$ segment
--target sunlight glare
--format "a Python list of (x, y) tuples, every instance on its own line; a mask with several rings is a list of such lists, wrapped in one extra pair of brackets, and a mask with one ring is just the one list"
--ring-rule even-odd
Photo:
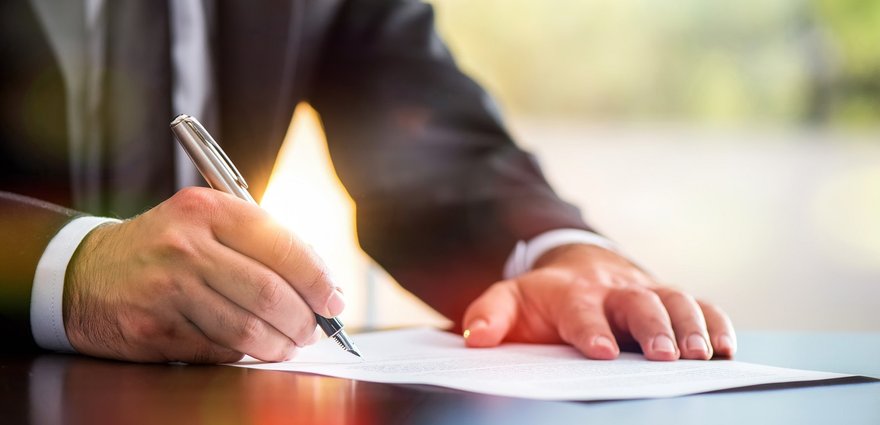
[(276, 219), (313, 247), (326, 263), (335, 281), (343, 290), (347, 304), (341, 319), (351, 328), (415, 325), (445, 325), (445, 320), (399, 286), (364, 254), (358, 245), (355, 227), (355, 205), (338, 179), (331, 163), (319, 117), (313, 108), (303, 103), (296, 110), (261, 204)]

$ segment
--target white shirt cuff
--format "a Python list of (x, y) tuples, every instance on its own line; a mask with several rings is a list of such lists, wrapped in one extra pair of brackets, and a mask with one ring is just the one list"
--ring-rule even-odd
[(37, 345), (45, 349), (64, 352), (75, 352), (66, 335), (63, 319), (63, 289), (67, 267), (74, 253), (84, 238), (95, 228), (105, 223), (120, 221), (112, 218), (94, 217), (88, 216), (74, 219), (67, 224), (50, 240), (37, 265), (33, 283), (30, 313), (32, 334)]
[(595, 233), (579, 229), (558, 229), (545, 232), (528, 241), (519, 241), (505, 263), (503, 274), (505, 280), (517, 277), (531, 271), (536, 261), (544, 254), (555, 248), (570, 244), (584, 244), (598, 246), (613, 251), (618, 252), (616, 245), (606, 238)]

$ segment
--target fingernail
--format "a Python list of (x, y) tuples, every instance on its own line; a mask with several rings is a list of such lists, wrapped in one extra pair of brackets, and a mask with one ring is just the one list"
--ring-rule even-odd
[(468, 328), (464, 330), (463, 335), (465, 339), (469, 338), (474, 331), (478, 331), (487, 327), (488, 323), (483, 319), (478, 319), (473, 321)]
[(339, 290), (334, 290), (327, 304), (327, 308), (331, 316), (331, 317), (335, 317), (342, 313), (345, 307), (345, 302), (344, 298), (342, 294)]
[(727, 335), (723, 335), (718, 339), (719, 343), (718, 350), (724, 350), (731, 354), (732, 354), (736, 351), (736, 347), (734, 342), (731, 336)]
[(688, 350), (697, 352), (708, 353), (709, 349), (705, 339), (702, 335), (698, 334), (692, 334), (687, 337), (686, 344)]
[(596, 347), (600, 347), (608, 349), (613, 351), (614, 349), (612, 341), (607, 337), (603, 336), (597, 336), (593, 341), (593, 346)]
[(657, 335), (654, 339), (651, 347), (654, 352), (675, 353), (675, 345), (672, 339), (665, 335)]

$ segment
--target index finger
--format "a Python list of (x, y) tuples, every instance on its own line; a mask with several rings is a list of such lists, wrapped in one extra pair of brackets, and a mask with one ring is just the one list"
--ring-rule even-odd
[(338, 316), (344, 308), (344, 301), (331, 279), (323, 261), (311, 247), (275, 220), (265, 211), (257, 206), (228, 195), (219, 197), (221, 204), (213, 216), (212, 230), (216, 239), (222, 244), (267, 266), (288, 282), (315, 312), (323, 316), (332, 317)]

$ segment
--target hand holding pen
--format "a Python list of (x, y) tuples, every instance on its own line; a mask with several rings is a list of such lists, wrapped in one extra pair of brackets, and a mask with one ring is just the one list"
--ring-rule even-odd
[[(181, 145), (212, 188), (228, 193), (252, 204), (258, 205), (247, 190), (248, 186), (245, 180), (229, 158), (207, 131), (196, 119), (185, 115), (181, 115), (172, 120), (171, 127), (173, 132)], [(360, 353), (345, 333), (341, 322), (336, 318), (328, 318), (314, 313), (318, 324), (328, 337), (332, 338), (346, 351), (361, 358)]]
[[(312, 249), (258, 206), (214, 189), (193, 187), (183, 189), (153, 208), (135, 217), (122, 221), (87, 216), (78, 218), (63, 229), (73, 241), (85, 235), (65, 270), (59, 271), (63, 282), (63, 317), (59, 298), (56, 346), (98, 357), (147, 362), (223, 363), (237, 361), (245, 354), (264, 361), (280, 361), (293, 358), (300, 347), (314, 343), (318, 337), (316, 313), (326, 317), (335, 317), (344, 310), (344, 300), (326, 271), (326, 267)], [(342, 324), (328, 318), (330, 333)]]

